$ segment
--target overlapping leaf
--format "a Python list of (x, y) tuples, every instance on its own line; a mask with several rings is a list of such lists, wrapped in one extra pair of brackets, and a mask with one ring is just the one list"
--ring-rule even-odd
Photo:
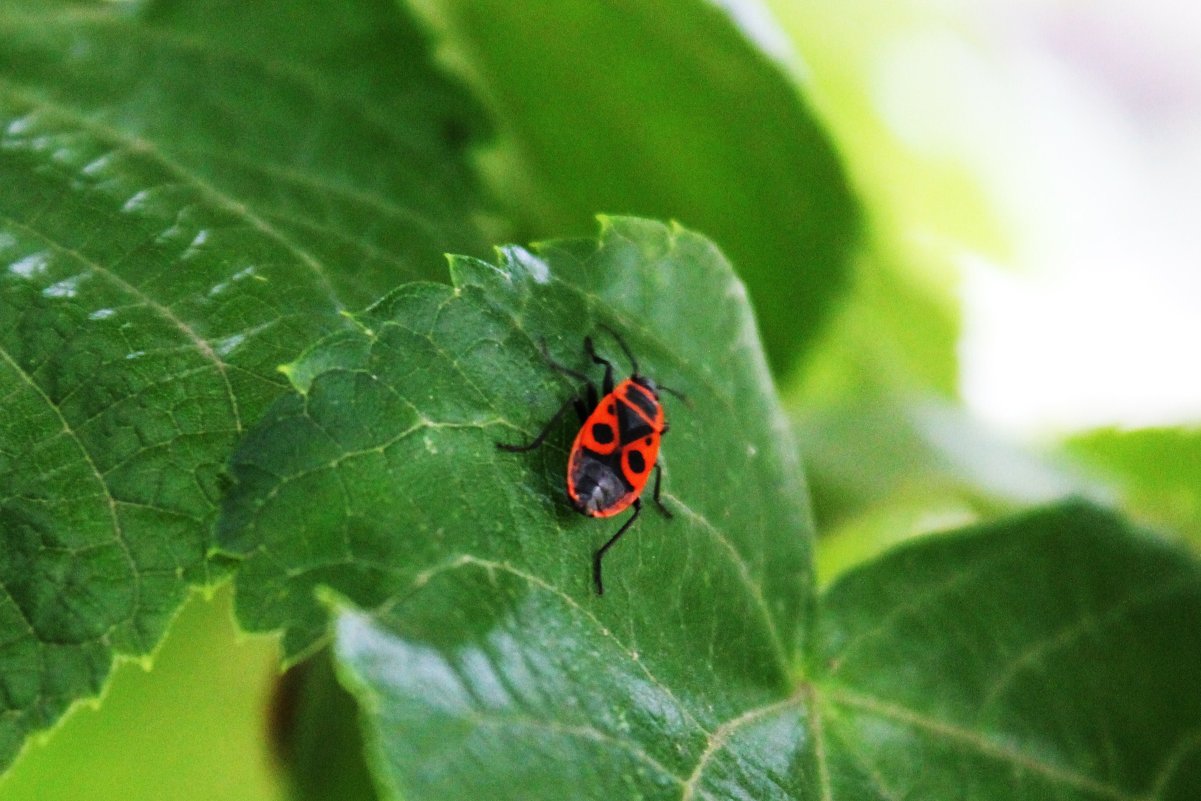
[(761, 5), (754, 3), (714, 3), (707, 0), (641, 0), (620, 5), (589, 0), (531, 4), (473, 0), (411, 0), (430, 19), (494, 107), (518, 164), (503, 172), (505, 197), (526, 202), (535, 236), (588, 235), (593, 214), (605, 211), (676, 220), (711, 237), (728, 254), (748, 288), (771, 365), (783, 374), (809, 353), (851, 281), (851, 262), (859, 248), (859, 209), (831, 138), (798, 89), (796, 78), (805, 68)]
[[(236, 485), (223, 518), (223, 544), (246, 559), (237, 577), (240, 617), (253, 628), (283, 628), (289, 653), (302, 654), (335, 631), (334, 657), (364, 710), (372, 763), (384, 788), (407, 799), (509, 798), (804, 799), (925, 798), (1192, 799), (1201, 783), (1201, 571), (1190, 557), (1084, 505), (1068, 505), (990, 527), (920, 542), (849, 573), (821, 598), (812, 597), (805, 496), (739, 286), (711, 245), (687, 232), (623, 218), (607, 223), (599, 242), (503, 249), (497, 265), (461, 258), (453, 263), (454, 288), (424, 284), (403, 287), (291, 366), (294, 394), (280, 400), (235, 456)], [(597, 598), (590, 585), (589, 558), (619, 522), (581, 518), (563, 502), (563, 469), (575, 423), (562, 423), (541, 453), (503, 454), (494, 442), (527, 440), (574, 387), (545, 363), (536, 343), (545, 336), (554, 356), (578, 370), (594, 369), (577, 345), (588, 331), (614, 353), (600, 323), (624, 332), (648, 373), (690, 394), (691, 409), (666, 398), (672, 429), (665, 439), (668, 521), (650, 509), (607, 559), (608, 592)]]
[[(718, 715), (699, 698), (694, 654), (647, 654), (650, 645), (631, 630), (611, 629), (586, 609), (563, 608), (552, 592), (534, 593), (465, 643), (444, 636), (445, 608), (424, 606), (420, 594), (449, 590), (442, 575), (400, 607), (378, 615), (346, 610), (339, 619), (337, 653), (352, 670), (352, 683), (366, 706), (385, 776), (406, 798), (445, 799), (479, 796), (520, 799), (643, 797), (661, 799), (775, 798), (832, 801), (914, 798), (1190, 801), (1201, 787), (1201, 632), (1201, 570), (1187, 556), (1084, 506), (1069, 505), (1008, 523), (916, 544), (850, 574), (823, 597), (805, 671), (797, 670), (795, 690), (778, 690), (737, 711), (718, 704)], [(460, 576), (456, 599), (497, 609), (517, 587), (474, 563), (481, 581)]]
[[(316, 593), (323, 586), (369, 611), (340, 617), (340, 658), (374, 682), (385, 676), (404, 682), (403, 692), (368, 705), (390, 748), (403, 741), (404, 784), (439, 797), (496, 787), (498, 772), (524, 797), (572, 797), (581, 771), (613, 772), (598, 788), (681, 787), (722, 722), (789, 694), (809, 598), (809, 526), (801, 481), (741, 287), (714, 247), (698, 235), (648, 222), (618, 219), (607, 224), (600, 241), (505, 249), (497, 266), (463, 258), (453, 262), (454, 287), (410, 284), (356, 319), (361, 330), (327, 339), (290, 369), (298, 391), (279, 402), (239, 449), (222, 530), (224, 547), (247, 556), (237, 575), (239, 616), (253, 629), (283, 627), (286, 650), (300, 655), (326, 635), (329, 614)], [(557, 359), (588, 370), (580, 342), (594, 333), (605, 352), (625, 361), (600, 323), (622, 332), (649, 375), (689, 395), (691, 408), (665, 396), (671, 427), (664, 443), (666, 520), (650, 505), (632, 532), (606, 558), (607, 592), (598, 598), (591, 587), (590, 554), (620, 523), (580, 517), (563, 503), (563, 470), (573, 425), (565, 422), (541, 453), (505, 454), (494, 443), (527, 440), (575, 388), (545, 363), (537, 344), (544, 336)], [(802, 748), (802, 728), (792, 725), (776, 731), (785, 763)], [(438, 683), (454, 673), (467, 683), (455, 690)]]
[(115, 652), (141, 654), (154, 646), (189, 584), (209, 578), (206, 551), (223, 465), (237, 437), (282, 388), (275, 368), (317, 337), (345, 325), (340, 309), (367, 302), (406, 278), (429, 273), (443, 247), (480, 248), (472, 217), (478, 204), (461, 149), (474, 128), (469, 100), (434, 72), (412, 26), (388, 2), (349, 3), (8, 3), (0, 11), (0, 392), (4, 413), (0, 423), (0, 765), (6, 763), (31, 729), (47, 726), (74, 698), (98, 692)]

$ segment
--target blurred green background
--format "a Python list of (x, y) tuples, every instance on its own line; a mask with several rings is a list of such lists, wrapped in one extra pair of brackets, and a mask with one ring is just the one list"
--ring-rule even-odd
[(240, 634), (232, 618), (232, 594), (227, 584), (210, 598), (195, 592), (181, 611), (149, 665), (126, 661), (117, 668), (100, 703), (79, 705), (50, 735), (34, 739), (0, 782), (0, 797), (13, 801), (77, 801), (81, 799), (124, 801), (161, 801), (165, 799), (280, 799), (282, 787), (267, 740), (268, 711), (279, 671), (279, 649), (275, 638)]

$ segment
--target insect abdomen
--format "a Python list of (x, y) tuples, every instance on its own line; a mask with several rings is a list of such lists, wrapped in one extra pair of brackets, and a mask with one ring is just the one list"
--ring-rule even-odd
[(573, 454), (569, 468), (569, 496), (578, 510), (592, 517), (606, 517), (616, 514), (626, 508), (632, 500), (631, 488), (623, 478), (619, 470), (610, 465), (607, 459), (580, 448)]

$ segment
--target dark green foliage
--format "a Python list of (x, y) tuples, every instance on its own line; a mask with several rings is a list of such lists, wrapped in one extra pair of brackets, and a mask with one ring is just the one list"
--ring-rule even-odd
[(440, 21), (447, 44), (469, 62), (469, 72), (497, 112), (510, 154), (518, 165), (502, 175), (505, 197), (526, 205), (534, 237), (590, 234), (593, 214), (610, 212), (673, 220), (709, 236), (729, 257), (748, 288), (771, 364), (778, 374), (788, 374), (813, 347), (851, 282), (851, 267), (860, 243), (860, 211), (831, 140), (803, 98), (792, 73), (804, 71), (797, 54), (764, 52), (719, 4), (695, 0), (639, 0), (618, 6), (593, 0), (514, 4), (501, 0), (416, 0), (415, 5)]
[[(857, 569), (817, 599), (808, 576), (809, 523), (800, 483), (738, 286), (715, 250), (693, 234), (631, 219), (607, 222), (599, 242), (503, 249), (497, 266), (460, 258), (452, 266), (455, 288), (411, 284), (356, 318), (360, 330), (331, 336), (290, 368), (297, 392), (279, 402), (239, 449), (222, 535), (226, 547), (247, 557), (237, 576), (241, 617), (254, 628), (284, 627), (286, 647), (297, 655), (321, 640), (335, 615), (335, 657), (367, 714), (371, 757), (384, 784), (407, 798), (936, 798), (1189, 799), (1198, 785), (1197, 724), (1201, 719), (1201, 571), (1191, 557), (1083, 504), (1071, 504), (975, 530), (922, 541)], [(563, 468), (575, 423), (564, 423), (541, 453), (497, 452), (494, 441), (525, 441), (573, 387), (544, 363), (536, 343), (545, 336), (556, 358), (588, 370), (576, 343), (603, 321), (627, 335), (647, 372), (690, 393), (692, 409), (669, 404), (673, 429), (665, 439), (671, 522), (649, 511), (610, 558), (611, 592), (597, 598), (589, 585), (589, 555), (614, 527), (571, 513), (563, 498)], [(687, 304), (668, 298), (662, 288), (683, 286)]]
[(442, 247), (482, 248), (472, 217), (479, 206), (460, 143), (444, 140), (445, 120), (475, 132), (468, 98), (431, 70), (410, 23), (386, 2), (285, 5), (229, 3), (219, 9), (164, 1), (135, 14), (128, 6), (41, 2), (0, 9), (0, 391), (4, 412), (0, 422), (0, 585), (4, 590), (0, 613), (0, 765), (8, 762), (28, 731), (50, 725), (73, 699), (99, 693), (115, 653), (145, 654), (155, 645), (191, 584), (213, 579), (206, 555), (225, 462), (237, 439), (283, 388), (276, 368), (321, 335), (346, 326), (341, 310), (366, 303), (406, 279), (433, 273)]

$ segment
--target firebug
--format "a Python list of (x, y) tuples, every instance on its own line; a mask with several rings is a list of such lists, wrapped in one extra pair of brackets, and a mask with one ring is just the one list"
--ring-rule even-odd
[(542, 342), (543, 355), (552, 368), (582, 383), (581, 391), (568, 398), (536, 437), (526, 445), (496, 444), (499, 449), (510, 452), (526, 452), (540, 447), (567, 409), (573, 405), (582, 424), (570, 449), (566, 472), (566, 492), (571, 505), (583, 515), (598, 518), (612, 517), (632, 506), (634, 511), (619, 528), (595, 553), (593, 559), (593, 578), (597, 595), (604, 593), (601, 568), (602, 557), (632, 525), (642, 510), (641, 497), (653, 470), (655, 477), (652, 499), (667, 518), (673, 517), (660, 498), (662, 469), (658, 460), (661, 438), (669, 429), (660, 400), (660, 391), (665, 391), (688, 403), (683, 394), (664, 386), (641, 374), (637, 361), (623, 339), (613, 329), (603, 326), (617, 342), (632, 366), (632, 375), (615, 385), (613, 363), (597, 354), (591, 337), (584, 337), (584, 350), (592, 362), (605, 368), (601, 393), (587, 375), (556, 362)]

